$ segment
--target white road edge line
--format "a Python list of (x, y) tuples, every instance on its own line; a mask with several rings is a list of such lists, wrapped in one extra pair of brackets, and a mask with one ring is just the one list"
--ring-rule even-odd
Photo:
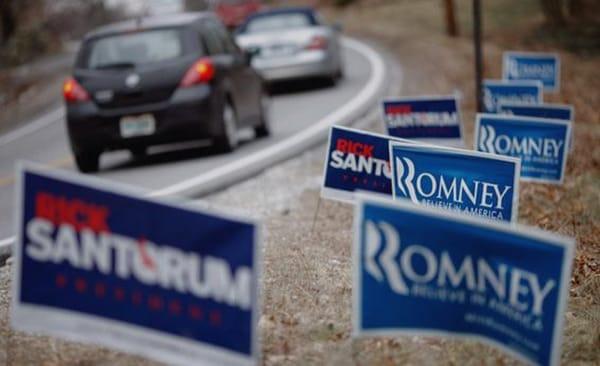
[(64, 107), (60, 107), (43, 115), (32, 122), (24, 126), (9, 132), (3, 135), (0, 135), (0, 146), (8, 144), (51, 124), (63, 119), (65, 112)]
[[(335, 124), (347, 124), (351, 122), (351, 116), (368, 110), (371, 101), (377, 98), (385, 80), (385, 64), (381, 56), (369, 46), (354, 39), (343, 38), (343, 45), (365, 56), (371, 66), (371, 74), (368, 82), (357, 95), (337, 109), (324, 117), (308, 128), (269, 147), (205, 173), (153, 192), (148, 195), (152, 197), (179, 195), (201, 195), (215, 190), (239, 179), (256, 173), (273, 164), (287, 159), (298, 152), (326, 138), (328, 129)], [(14, 236), (0, 240), (0, 256), (8, 253), (15, 238)]]

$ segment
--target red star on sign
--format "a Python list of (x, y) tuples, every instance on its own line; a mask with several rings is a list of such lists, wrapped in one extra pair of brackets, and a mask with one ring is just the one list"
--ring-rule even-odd
[(219, 311), (213, 310), (215, 311), (211, 311), (209, 316), (211, 324), (216, 326), (220, 325), (221, 321), (221, 315), (220, 311)]
[(170, 313), (177, 315), (180, 314), (181, 310), (181, 306), (178, 300), (172, 300), (169, 304), (169, 309)]
[(140, 305), (142, 302), (142, 295), (139, 291), (135, 291), (132, 295), (131, 297), (132, 303), (136, 305)]
[(65, 287), (67, 283), (67, 277), (61, 274), (57, 274), (55, 280), (56, 286), (60, 288), (64, 288)]
[(95, 286), (95, 291), (94, 291), (97, 297), (104, 297), (104, 296), (106, 292), (106, 286), (102, 283), (97, 283)]
[(116, 287), (114, 291), (114, 298), (118, 301), (123, 301), (125, 297), (125, 292), (122, 288)]
[(77, 278), (75, 282), (75, 288), (77, 292), (82, 293), (86, 291), (87, 287), (87, 282), (82, 278)]
[(203, 312), (201, 308), (197, 306), (193, 305), (192, 304), (189, 308), (189, 313), (192, 318), (197, 320), (202, 318), (203, 316)]
[(163, 307), (163, 303), (162, 299), (158, 296), (154, 295), (155, 296), (150, 296), (148, 300), (148, 304), (151, 310), (159, 310)]

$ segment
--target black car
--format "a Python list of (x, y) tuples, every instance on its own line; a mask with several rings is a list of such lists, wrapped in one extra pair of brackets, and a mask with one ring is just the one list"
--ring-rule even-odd
[(134, 156), (145, 155), (148, 146), (208, 138), (222, 151), (232, 151), (237, 145), (237, 129), (241, 127), (253, 127), (258, 137), (270, 134), (266, 107), (267, 99), (260, 76), (250, 67), (251, 54), (240, 51), (219, 19), (211, 13), (185, 13), (167, 16), (141, 18), (100, 28), (85, 37), (76, 59), (73, 76), (65, 82), (63, 91), (67, 112), (67, 127), (72, 148), (78, 168), (84, 172), (97, 171), (101, 152), (127, 148)]

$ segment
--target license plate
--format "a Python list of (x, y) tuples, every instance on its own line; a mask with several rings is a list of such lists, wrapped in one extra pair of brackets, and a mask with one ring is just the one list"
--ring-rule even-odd
[(295, 46), (291, 45), (274, 45), (272, 46), (267, 48), (263, 50), (262, 55), (266, 57), (281, 57), (293, 55), (296, 51), (297, 49)]
[(126, 138), (138, 136), (144, 136), (153, 134), (155, 131), (155, 124), (156, 124), (154, 116), (151, 114), (145, 114), (138, 116), (130, 116), (122, 117), (120, 121), (120, 132), (122, 137)]

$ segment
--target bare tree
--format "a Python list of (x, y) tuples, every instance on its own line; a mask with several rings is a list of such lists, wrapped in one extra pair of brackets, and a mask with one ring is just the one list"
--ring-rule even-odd
[(541, 4), (542, 10), (548, 22), (551, 26), (561, 27), (566, 25), (565, 4), (563, 0), (541, 0)]
[(16, 30), (17, 18), (16, 20), (17, 15), (13, 5), (14, 4), (11, 0), (0, 1), (0, 46), (6, 43), (14, 33)]
[(443, 0), (445, 10), (445, 14), (447, 34), (450, 36), (455, 37), (459, 35), (459, 31), (458, 26), (456, 21), (454, 0)]

